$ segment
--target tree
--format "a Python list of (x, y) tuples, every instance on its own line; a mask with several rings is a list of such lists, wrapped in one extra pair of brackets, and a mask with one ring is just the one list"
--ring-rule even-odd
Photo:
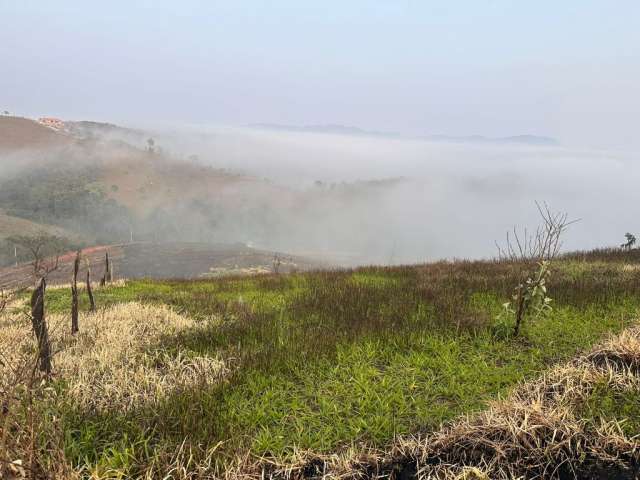
[(567, 213), (552, 213), (546, 204), (542, 206), (536, 202), (537, 207), (543, 223), (532, 234), (525, 231), (520, 235), (515, 227), (512, 237), (508, 231), (505, 247), (497, 245), (500, 259), (510, 261), (515, 265), (519, 281), (518, 285), (514, 289), (511, 301), (504, 304), (505, 310), (509, 315), (514, 317), (513, 335), (518, 337), (524, 319), (531, 315), (537, 316), (551, 310), (551, 299), (547, 295), (547, 282), (551, 273), (551, 262), (556, 258), (561, 246), (561, 237), (567, 227), (579, 220), (569, 220)]
[[(49, 273), (57, 268), (59, 254), (64, 253), (68, 248), (69, 244), (66, 239), (41, 231), (33, 235), (19, 235), (8, 237), (6, 241), (25, 251), (31, 260), (33, 268), (33, 273), (36, 278), (43, 278)], [(55, 257), (55, 261), (46, 262), (46, 259)]]
[(635, 245), (636, 241), (636, 237), (632, 234), (628, 232), (626, 234), (625, 232), (626, 243), (621, 244), (621, 248), (622, 248), (628, 251)]

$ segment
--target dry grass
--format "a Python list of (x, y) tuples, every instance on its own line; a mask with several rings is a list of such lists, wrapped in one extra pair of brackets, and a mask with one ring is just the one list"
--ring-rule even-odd
[[(96, 412), (106, 409), (128, 410), (152, 401), (159, 401), (176, 390), (216, 382), (223, 378), (227, 370), (222, 360), (209, 357), (193, 356), (179, 350), (174, 356), (156, 347), (164, 336), (174, 336), (194, 326), (194, 320), (176, 313), (167, 307), (128, 303), (117, 305), (99, 312), (82, 314), (79, 321), (81, 331), (73, 337), (70, 332), (68, 316), (57, 314), (48, 317), (54, 353), (54, 374), (66, 380), (69, 390), (67, 396), (73, 400), (77, 406)], [(28, 352), (34, 348), (29, 321), (14, 315), (13, 322), (5, 323), (0, 341), (0, 350), (8, 360), (5, 364), (14, 365)], [(0, 376), (6, 374), (0, 365)]]
[(601, 478), (634, 479), (640, 475), (640, 436), (631, 437), (624, 435), (620, 422), (601, 418), (590, 421), (579, 415), (580, 409), (596, 385), (604, 385), (614, 391), (640, 391), (640, 328), (636, 327), (610, 339), (588, 353), (566, 364), (555, 367), (536, 381), (521, 384), (508, 398), (495, 402), (483, 413), (461, 419), (432, 434), (397, 439), (386, 452), (359, 449), (328, 456), (320, 456), (301, 451), (297, 460), (286, 465), (279, 465), (265, 459), (243, 466), (228, 476), (249, 479), (277, 478), (286, 479), (316, 478), (331, 479), (365, 478), (478, 479), (496, 479)]
[[(58, 290), (71, 290), (71, 283), (57, 283), (47, 286), (47, 291)], [(117, 279), (109, 283), (109, 287), (119, 288), (120, 287), (125, 287), (127, 283), (126, 279)], [(84, 283), (79, 281), (79, 292), (82, 292), (82, 294), (86, 294), (86, 288)], [(101, 288), (99, 282), (93, 280), (91, 284), (94, 291), (95, 291), (99, 288)], [(83, 279), (85, 276), (79, 276), (79, 279)]]
[[(65, 315), (50, 315), (48, 319), (54, 354), (54, 376), (64, 379), (67, 389), (63, 398), (79, 411), (94, 414), (112, 410), (127, 411), (161, 402), (176, 391), (219, 382), (228, 372), (223, 360), (195, 355), (180, 350), (170, 353), (159, 348), (163, 336), (174, 336), (194, 326), (194, 320), (180, 315), (167, 307), (127, 303), (91, 314), (87, 313), (80, 316), (80, 332), (73, 337), (70, 332), (70, 318)], [(50, 418), (44, 406), (60, 401), (55, 390), (42, 381), (33, 367), (36, 355), (29, 319), (17, 310), (4, 312), (0, 319), (3, 334), (0, 338), (0, 478), (35, 474), (35, 478), (69, 478), (75, 475), (62, 454), (62, 433), (58, 427), (56, 418)], [(188, 464), (189, 455), (180, 447), (175, 454), (175, 459)]]

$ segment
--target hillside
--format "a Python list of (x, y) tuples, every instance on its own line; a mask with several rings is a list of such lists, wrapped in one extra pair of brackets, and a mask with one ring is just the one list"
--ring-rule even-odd
[(73, 138), (56, 131), (40, 124), (34, 120), (19, 117), (5, 116), (0, 116), (0, 153), (12, 152), (22, 150), (39, 150), (67, 146), (73, 143)]
[(37, 234), (41, 232), (45, 232), (52, 235), (69, 238), (75, 238), (78, 236), (73, 233), (59, 227), (34, 222), (21, 218), (8, 215), (0, 210), (0, 242), (8, 237), (18, 235), (24, 235), (28, 236)]
[[(161, 139), (149, 150), (114, 137), (135, 132), (118, 126), (93, 122), (64, 122), (77, 138), (63, 150), (49, 148), (11, 162), (11, 169), (3, 172), (0, 188), (0, 206), (8, 215), (39, 223), (52, 224), (88, 239), (86, 244), (120, 244), (131, 240), (160, 242), (231, 243), (240, 242), (259, 246), (265, 249), (344, 258), (346, 263), (372, 261), (367, 249), (376, 248), (377, 259), (388, 256), (392, 247), (384, 244), (385, 225), (375, 213), (387, 196), (402, 189), (406, 179), (384, 178), (347, 182), (317, 182), (301, 186), (281, 184), (243, 172), (214, 167), (194, 158), (183, 158), (163, 152)], [(344, 225), (351, 225), (354, 217), (359, 219), (362, 235), (355, 235)], [(0, 136), (6, 136), (1, 123)]]
[[(82, 263), (81, 274), (83, 279), (88, 265), (94, 280), (99, 280), (104, 274), (105, 256), (108, 252), (113, 265), (114, 278), (125, 279), (139, 279), (143, 278), (158, 279), (168, 278), (181, 279), (213, 278), (227, 275), (250, 275), (273, 272), (275, 255), (280, 259), (277, 267), (280, 272), (303, 271), (315, 268), (327, 267), (326, 263), (302, 257), (254, 249), (239, 244), (158, 243), (139, 242), (128, 244), (105, 246), (93, 246), (82, 249)], [(19, 265), (0, 269), (0, 289), (30, 286), (33, 282), (31, 263), (22, 263)], [(65, 252), (58, 257), (58, 267), (49, 275), (48, 280), (51, 285), (69, 283), (72, 273), (75, 252)], [(47, 265), (55, 264), (55, 258), (48, 258)]]
[(146, 139), (150, 137), (150, 134), (142, 130), (124, 127), (110, 123), (103, 122), (89, 121), (65, 121), (65, 128), (70, 134), (76, 137), (88, 139), (107, 138), (113, 140), (121, 140), (136, 145), (143, 145)]
[[(518, 265), (506, 262), (459, 261), (410, 266), (184, 281), (131, 280), (95, 290), (98, 312), (81, 314), (79, 335), (68, 334), (70, 299), (68, 288), (49, 290), (46, 303), (55, 347), (53, 388), (33, 392), (45, 414), (35, 418), (36, 437), (48, 441), (37, 448), (37, 460), (60, 478), (72, 478), (80, 472), (97, 479), (162, 477), (179, 470), (185, 478), (388, 478), (515, 478), (637, 478), (640, 426), (638, 409), (640, 337), (634, 327), (640, 307), (640, 273), (638, 251), (611, 250), (570, 255), (556, 261), (546, 290), (553, 298), (553, 309), (544, 315), (528, 318), (520, 336), (513, 336), (502, 304), (510, 297), (519, 277)], [(0, 346), (16, 358), (31, 345), (30, 325), (19, 310), (1, 319)], [(7, 441), (13, 458), (25, 458), (28, 406), (12, 400), (8, 420), (13, 426)], [(81, 291), (81, 311), (88, 309), (87, 296)], [(16, 382), (13, 376), (0, 375), (5, 382)]]
[(246, 209), (247, 202), (258, 205), (266, 197), (271, 204), (285, 198), (285, 192), (253, 177), (206, 166), (162, 153), (159, 146), (153, 153), (114, 137), (121, 134), (134, 135), (136, 131), (98, 122), (66, 122), (64, 134), (30, 120), (13, 117), (0, 117), (0, 143), (7, 148), (2, 155), (11, 155), (11, 164), (4, 170), (0, 190), (0, 206), (8, 215), (38, 223), (52, 224), (104, 243), (119, 243), (129, 240), (132, 228), (137, 240), (204, 241), (230, 242), (256, 239), (249, 231), (240, 236), (235, 225), (238, 212)]

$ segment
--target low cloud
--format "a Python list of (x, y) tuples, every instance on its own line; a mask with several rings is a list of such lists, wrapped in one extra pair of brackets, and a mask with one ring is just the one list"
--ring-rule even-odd
[[(26, 152), (5, 156), (0, 175), (5, 180), (55, 164), (107, 170), (106, 195), (122, 202), (130, 172), (145, 178), (144, 188), (135, 184), (136, 199), (128, 201), (131, 214), (120, 216), (120, 209), (109, 207), (109, 231), (96, 233), (105, 241), (126, 241), (132, 229), (138, 239), (211, 242), (245, 242), (259, 248), (323, 257), (343, 264), (406, 263), (449, 257), (489, 257), (497, 254), (494, 241), (500, 241), (512, 226), (534, 228), (538, 222), (535, 200), (547, 202), (552, 209), (568, 212), (571, 218), (583, 219), (566, 233), (565, 249), (581, 249), (620, 244), (624, 233), (638, 228), (635, 209), (640, 171), (632, 156), (551, 146), (463, 142), (459, 143), (363, 135), (342, 135), (235, 128), (184, 127), (177, 129), (156, 129), (152, 134), (163, 153), (150, 158), (143, 153), (145, 135), (139, 135), (138, 151), (117, 142), (117, 133), (104, 143), (44, 152)], [(83, 228), (69, 220), (64, 226)], [(180, 182), (167, 181), (181, 176)]]

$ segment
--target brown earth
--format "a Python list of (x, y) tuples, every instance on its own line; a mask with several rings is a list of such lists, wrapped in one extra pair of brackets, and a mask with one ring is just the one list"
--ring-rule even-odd
[(35, 149), (44, 149), (54, 147), (60, 147), (69, 145), (73, 142), (73, 138), (42, 125), (35, 121), (27, 118), (7, 116), (0, 116), (0, 152), (6, 152), (18, 150)]

